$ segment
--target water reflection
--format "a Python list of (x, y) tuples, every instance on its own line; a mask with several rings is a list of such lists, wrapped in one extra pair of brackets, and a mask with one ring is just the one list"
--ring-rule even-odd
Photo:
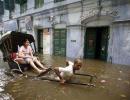
[[(130, 66), (116, 65), (107, 63), (102, 61), (94, 60), (83, 60), (83, 66), (80, 72), (85, 73), (92, 73), (97, 75), (98, 79), (96, 81), (96, 87), (91, 87), (72, 85), (61, 85), (55, 82), (46, 81), (40, 80), (31, 79), (23, 77), (20, 77), (8, 83), (8, 84), (5, 89), (4, 93), (8, 93), (16, 100), (130, 100), (130, 94), (129, 96), (130, 90)], [(40, 56), (44, 63), (48, 65), (53, 65), (53, 67), (58, 66), (64, 66), (66, 58), (63, 57), (56, 57), (44, 56)], [(80, 77), (79, 76), (75, 78), (78, 79), (82, 81), (87, 82), (87, 81), (86, 77)], [(7, 76), (6, 77), (2, 74), (0, 74), (1, 80), (5, 79), (4, 80), (6, 84), (5, 78), (6, 80)], [(72, 60), (74, 59), (67, 58), (68, 60)]]

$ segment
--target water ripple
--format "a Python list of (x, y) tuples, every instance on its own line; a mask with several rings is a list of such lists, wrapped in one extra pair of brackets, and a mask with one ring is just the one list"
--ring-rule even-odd
[[(6, 75), (5, 73), (6, 69), (6, 66), (5, 68), (1, 68), (1, 65), (0, 68), (0, 100), (14, 100), (10, 94), (4, 92), (6, 91), (4, 89), (7, 83), (8, 83), (11, 78)], [(3, 64), (2, 63), (2, 65), (3, 65)]]

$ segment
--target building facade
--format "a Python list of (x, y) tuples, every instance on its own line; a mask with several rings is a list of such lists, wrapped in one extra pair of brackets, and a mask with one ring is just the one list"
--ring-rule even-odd
[[(23, 32), (34, 35), (36, 42), (38, 51), (44, 54), (63, 56), (74, 58), (80, 57), (81, 58), (87, 58), (104, 60), (112, 63), (130, 65), (130, 0), (2, 0), (4, 7), (1, 2), (0, 6), (4, 8), (2, 9), (0, 17), (1, 18), (0, 29), (1, 33), (3, 33), (10, 30), (14, 30)], [(9, 6), (7, 1), (13, 3)]]

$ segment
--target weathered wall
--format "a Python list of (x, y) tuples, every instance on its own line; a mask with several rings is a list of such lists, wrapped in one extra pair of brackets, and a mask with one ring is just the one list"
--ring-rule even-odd
[(37, 15), (33, 17), (33, 24), (34, 30), (34, 34), (36, 41), (36, 45), (38, 48), (37, 43), (37, 39), (38, 41), (37, 34), (38, 36), (37, 30), (39, 29), (43, 29), (44, 32), (44, 29), (49, 29), (49, 33), (48, 34), (43, 32), (43, 41), (42, 39), (43, 45), (43, 54), (47, 54), (51, 55), (52, 53), (52, 49), (53, 51), (52, 46), (52, 30), (51, 21), (50, 23), (49, 18), (44, 15)]
[(5, 21), (9, 20), (9, 11), (8, 10), (4, 10), (3, 21)]
[(69, 57), (74, 58), (81, 57), (82, 59), (83, 55), (83, 51), (82, 38), (81, 22), (81, 4), (80, 3), (73, 5), (69, 5), (68, 8), (69, 9), (68, 12), (68, 17), (67, 32), (67, 49), (66, 47), (67, 51), (66, 49), (67, 53), (66, 56)]
[(20, 5), (19, 4), (15, 4), (15, 10), (14, 8), (13, 18), (15, 18), (20, 15)]
[[(95, 27), (106, 26), (110, 26), (110, 36), (108, 50), (108, 61), (111, 59), (113, 63), (125, 64), (129, 65), (130, 57), (130, 28), (130, 22), (129, 24), (130, 16), (130, 4), (129, 0), (100, 0), (103, 2), (99, 2), (99, 0), (83, 0), (83, 5), (80, 1), (82, 0), (66, 0), (62, 2), (54, 3), (54, 0), (45, 0), (44, 3), (43, 7), (36, 9), (34, 9), (34, 0), (28, 0), (28, 9), (26, 13), (20, 14), (20, 6), (16, 4), (16, 7), (13, 14), (13, 18), (18, 18), (19, 20), (19, 24), (21, 31), (26, 32), (25, 21), (24, 17), (28, 14), (34, 13), (36, 14), (32, 14), (33, 18), (33, 34), (35, 37), (37, 43), (37, 29), (41, 29), (48, 28), (51, 30), (50, 37), (44, 37), (43, 44), (45, 48), (47, 45), (45, 44), (48, 44), (48, 51), (49, 50), (48, 54), (52, 54), (53, 52), (53, 32), (52, 28), (66, 28), (67, 30), (67, 45), (66, 52), (67, 50), (66, 56), (69, 57), (83, 57), (84, 39), (84, 34), (86, 30), (86, 27)], [(5, 13), (3, 17), (3, 21), (5, 21), (9, 20), (9, 11), (5, 10)], [(51, 16), (55, 17), (54, 18), (53, 20), (49, 20), (50, 15)], [(25, 16), (21, 18), (19, 18), (21, 16)], [(79, 3), (74, 3), (74, 2), (78, 2)], [(41, 12), (42, 13), (37, 13), (37, 12)]]
[(28, 1), (27, 6), (27, 10), (28, 8), (27, 13), (32, 13), (34, 11), (35, 7), (35, 0), (28, 0), (27, 3)]
[(83, 47), (82, 46), (82, 42), (81, 31), (81, 27), (79, 26), (71, 26), (67, 28), (67, 57), (76, 58), (81, 56), (83, 52), (82, 51)]
[(47, 31), (49, 32), (45, 31), (49, 29), (44, 29), (43, 30), (43, 54), (47, 54), (51, 55), (51, 49), (52, 51), (51, 46), (52, 46), (51, 43), (52, 42), (51, 39), (52, 39), (51, 37), (52, 33), (51, 35), (52, 31), (50, 28), (49, 31)]
[(109, 54), (108, 58), (110, 57), (112, 58), (112, 62), (117, 64), (121, 64), (130, 65), (130, 23), (128, 22), (124, 23), (126, 22), (122, 23), (117, 23), (113, 24), (111, 31), (111, 35), (109, 45), (112, 45), (110, 46), (109, 47)]

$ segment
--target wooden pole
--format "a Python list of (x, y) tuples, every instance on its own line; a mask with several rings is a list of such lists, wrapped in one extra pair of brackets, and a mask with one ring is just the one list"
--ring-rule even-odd
[(74, 73), (74, 75), (79, 75), (84, 76), (88, 76), (97, 78), (97, 76), (95, 75), (86, 74), (78, 73)]
[[(64, 83), (69, 84), (79, 85), (90, 86), (94, 87), (95, 85), (94, 84), (86, 83), (74, 82), (70, 82), (68, 81)], [(42, 77), (38, 79), (51, 81), (55, 82), (59, 82), (59, 80), (57, 80), (45, 77)]]
[(92, 83), (94, 77), (97, 78), (97, 76), (96, 75), (84, 74), (78, 73), (74, 73), (74, 75), (87, 76), (91, 77), (90, 78), (89, 82)]

